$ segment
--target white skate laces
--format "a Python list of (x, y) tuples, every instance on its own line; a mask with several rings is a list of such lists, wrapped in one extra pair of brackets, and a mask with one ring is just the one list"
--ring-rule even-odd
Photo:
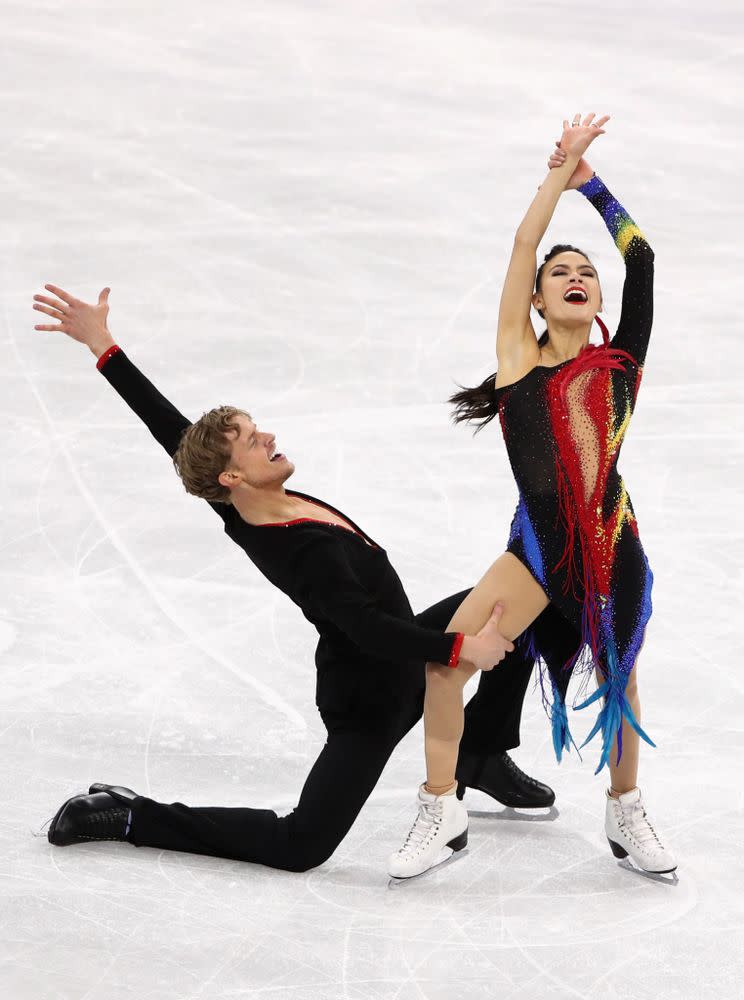
[(466, 846), (468, 821), (466, 809), (453, 794), (438, 796), (427, 793), (422, 785), (418, 794), (418, 813), (402, 847), (389, 857), (388, 872), (392, 877), (401, 878), (414, 877), (441, 863)]
[(648, 818), (642, 801), (640, 789), (636, 788), (615, 798), (607, 794), (605, 830), (611, 849), (615, 857), (620, 858), (630, 856), (634, 863), (643, 870), (659, 874), (672, 872), (677, 866), (674, 857), (663, 845), (659, 836)]
[(403, 854), (415, 853), (425, 848), (437, 832), (437, 828), (442, 824), (443, 808), (441, 801), (436, 800), (432, 803), (420, 802), (417, 816), (402, 847), (398, 853)]
[(648, 849), (652, 841), (658, 849), (663, 847), (656, 832), (649, 821), (642, 803), (638, 801), (627, 810), (622, 810), (622, 828), (627, 829), (629, 835), (633, 837), (642, 848)]

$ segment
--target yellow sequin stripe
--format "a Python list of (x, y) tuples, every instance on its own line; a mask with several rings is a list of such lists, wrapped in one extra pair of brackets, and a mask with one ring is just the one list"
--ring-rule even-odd
[(608, 454), (614, 454), (619, 447), (625, 434), (630, 421), (632, 412), (630, 405), (626, 402), (625, 414), (614, 435), (611, 435), (609, 441), (609, 449)]
[(632, 240), (636, 236), (641, 242), (646, 242), (644, 235), (624, 208), (609, 191), (602, 180), (595, 175), (578, 190), (590, 201), (602, 217), (619, 250), (624, 258)]
[(623, 482), (621, 495), (618, 502), (618, 516), (616, 521), (611, 544), (614, 549), (618, 542), (623, 527), (626, 522), (630, 523), (635, 519), (628, 505), (628, 494)]
[(638, 237), (640, 240), (645, 241), (645, 237), (637, 225), (630, 219), (618, 232), (615, 242), (623, 257), (625, 256), (628, 246), (634, 237)]

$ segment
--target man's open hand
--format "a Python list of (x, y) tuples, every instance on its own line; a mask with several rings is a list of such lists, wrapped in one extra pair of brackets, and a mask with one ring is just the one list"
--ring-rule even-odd
[(98, 356), (115, 343), (107, 326), (107, 319), (109, 311), (108, 300), (110, 288), (104, 288), (99, 295), (97, 304), (89, 304), (75, 298), (64, 290), (51, 284), (43, 286), (59, 298), (54, 299), (46, 296), (35, 295), (33, 308), (50, 316), (59, 322), (55, 325), (36, 325), (35, 329), (40, 331), (63, 332), (72, 339), (86, 345)]

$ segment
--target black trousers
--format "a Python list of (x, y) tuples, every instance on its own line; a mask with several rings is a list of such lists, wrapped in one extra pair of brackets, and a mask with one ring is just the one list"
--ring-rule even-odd
[[(288, 816), (279, 818), (272, 810), (217, 807), (190, 807), (181, 803), (163, 804), (141, 796), (133, 801), (132, 823), (128, 839), (136, 845), (236, 859), (291, 871), (306, 871), (325, 862), (345, 837), (379, 779), (395, 747), (421, 717), (425, 682), (423, 668), (421, 689), (408, 706), (396, 706), (380, 716), (372, 718), (323, 718), (329, 736), (303, 787), (297, 806)], [(477, 692), (465, 708), (466, 724), (460, 753), (481, 755), (505, 751), (518, 745), (522, 703), (533, 665), (518, 648), (493, 671), (482, 673)], [(444, 599), (416, 617), (418, 622), (443, 631), (469, 590)], [(559, 616), (549, 615), (546, 624), (566, 631)]]

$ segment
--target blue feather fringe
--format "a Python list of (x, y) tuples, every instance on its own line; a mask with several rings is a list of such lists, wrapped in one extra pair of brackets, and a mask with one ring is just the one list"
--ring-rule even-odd
[(568, 720), (565, 702), (557, 688), (553, 684), (553, 699), (550, 708), (550, 716), (551, 720), (553, 745), (558, 763), (562, 760), (563, 750), (570, 751), (572, 745), (576, 750), (581, 760), (581, 754), (571, 735)]

